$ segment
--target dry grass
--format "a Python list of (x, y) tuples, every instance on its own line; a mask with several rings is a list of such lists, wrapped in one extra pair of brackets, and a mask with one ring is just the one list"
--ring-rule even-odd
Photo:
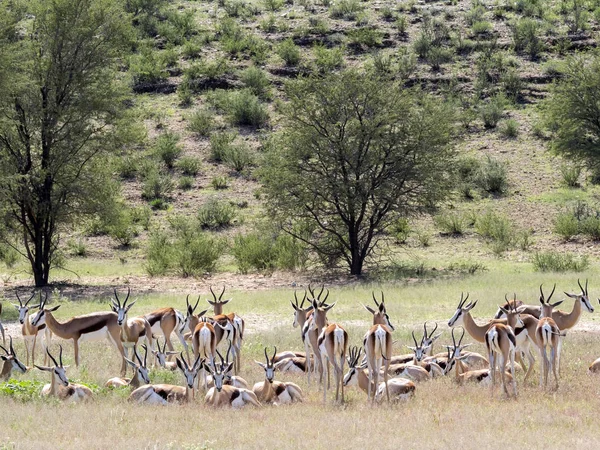
[[(492, 400), (488, 389), (471, 386), (457, 387), (451, 379), (438, 379), (419, 385), (414, 400), (395, 406), (369, 406), (365, 395), (356, 388), (347, 390), (347, 405), (323, 404), (315, 386), (308, 387), (304, 377), (278, 374), (278, 378), (298, 382), (308, 398), (300, 405), (240, 410), (217, 410), (206, 408), (201, 401), (189, 406), (141, 407), (126, 403), (127, 390), (113, 391), (98, 389), (95, 402), (85, 405), (65, 405), (35, 398), (23, 401), (0, 395), (0, 402), (7, 413), (0, 416), (0, 441), (8, 448), (103, 448), (113, 446), (135, 448), (365, 448), (377, 440), (385, 449), (400, 445), (409, 448), (483, 447), (528, 448), (538, 447), (542, 435), (550, 448), (569, 446), (591, 448), (600, 436), (593, 413), (599, 409), (599, 378), (587, 375), (587, 367), (600, 353), (597, 345), (599, 330), (592, 315), (585, 313), (575, 332), (569, 334), (564, 346), (561, 386), (557, 392), (544, 392), (538, 388), (538, 370), (528, 386), (519, 385), (519, 399), (505, 400), (498, 391)], [(476, 275), (467, 281), (444, 281), (405, 287), (384, 286), (392, 320), (397, 325), (395, 353), (405, 353), (411, 329), (418, 329), (425, 318), (438, 321), (442, 330), (454, 310), (460, 290), (468, 287), (480, 302), (475, 310), (477, 317), (489, 317), (503, 297), (506, 286), (506, 273)], [(263, 345), (277, 345), (279, 350), (300, 349), (299, 330), (291, 328), (290, 290), (236, 293), (230, 307), (247, 318), (248, 334), (244, 349), (242, 375), (251, 383), (262, 381), (263, 371), (252, 360), (262, 358)], [(330, 320), (346, 324), (353, 344), (358, 344), (370, 317), (357, 303), (370, 301), (370, 286), (334, 289), (329, 299), (340, 301), (332, 311)], [(117, 375), (119, 364), (115, 351), (101, 342), (82, 344), (82, 367), (68, 369), (71, 379), (101, 386), (109, 377)], [(534, 301), (538, 282), (558, 281), (559, 289), (568, 290), (576, 281), (566, 276), (512, 274), (511, 283), (525, 300)], [(184, 297), (172, 295), (141, 297), (133, 312), (139, 313), (164, 304), (181, 305)], [(104, 308), (105, 301), (67, 302), (59, 311), (61, 317)], [(184, 381), (179, 373), (152, 371), (152, 381), (180, 384)], [(46, 373), (32, 371), (22, 378), (48, 381)], [(72, 363), (72, 344), (64, 342), (66, 364)], [(440, 344), (448, 344), (449, 334), (446, 330)], [(22, 356), (24, 350), (19, 339), (16, 351)], [(472, 350), (483, 352), (482, 344), (476, 344)], [(506, 439), (508, 429), (515, 438)]]

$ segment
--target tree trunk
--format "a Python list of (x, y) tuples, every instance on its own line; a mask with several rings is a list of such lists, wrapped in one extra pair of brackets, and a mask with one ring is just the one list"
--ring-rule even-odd
[(42, 236), (42, 230), (38, 230), (39, 235), (36, 238), (33, 252), (33, 259), (30, 261), (36, 287), (43, 287), (47, 286), (49, 280), (50, 262), (50, 255), (48, 251), (48, 246), (44, 245), (45, 240), (49, 237)]
[(362, 272), (364, 258), (361, 251), (361, 248), (358, 237), (358, 233), (353, 230), (350, 230), (349, 235), (349, 240), (351, 256), (350, 265), (350, 271), (351, 275), (361, 276)]

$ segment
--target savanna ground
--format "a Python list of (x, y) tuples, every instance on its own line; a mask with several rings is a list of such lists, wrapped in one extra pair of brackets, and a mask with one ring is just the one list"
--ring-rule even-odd
[[(94, 402), (83, 405), (65, 405), (53, 400), (40, 399), (36, 393), (1, 395), (0, 440), (8, 448), (103, 448), (114, 446), (136, 448), (365, 448), (377, 441), (382, 447), (465, 448), (537, 448), (542, 438), (549, 449), (562, 447), (593, 448), (600, 437), (595, 417), (599, 406), (600, 380), (587, 374), (588, 365), (600, 355), (600, 330), (596, 314), (585, 313), (576, 328), (566, 339), (563, 352), (561, 384), (557, 392), (544, 392), (538, 386), (538, 366), (527, 387), (520, 383), (518, 400), (506, 400), (498, 391), (492, 400), (488, 389), (474, 386), (457, 386), (450, 377), (419, 384), (415, 399), (393, 406), (368, 404), (364, 393), (355, 388), (346, 390), (347, 403), (342, 406), (334, 404), (330, 395), (326, 406), (314, 384), (308, 387), (303, 376), (278, 374), (277, 379), (294, 381), (304, 389), (305, 403), (289, 406), (217, 410), (203, 406), (201, 396), (192, 406), (144, 407), (127, 404), (128, 389), (112, 391), (99, 387), (109, 378), (118, 374), (119, 362), (115, 351), (103, 342), (82, 344), (82, 365), (78, 370), (73, 365), (67, 370), (71, 380), (88, 384), (96, 390)], [(451, 342), (447, 322), (454, 312), (462, 291), (470, 291), (470, 298), (479, 300), (473, 315), (480, 320), (491, 316), (506, 293), (516, 291), (521, 299), (534, 304), (537, 300), (539, 283), (558, 283), (556, 298), (563, 298), (561, 291), (577, 289), (574, 275), (538, 274), (519, 266), (459, 279), (441, 279), (418, 283), (368, 284), (332, 287), (329, 302), (338, 301), (328, 319), (345, 325), (352, 345), (358, 346), (371, 318), (358, 302), (369, 303), (372, 289), (385, 291), (389, 314), (396, 328), (394, 354), (406, 353), (405, 344), (411, 344), (411, 330), (421, 333), (423, 320), (436, 321), (444, 332), (434, 351)], [(277, 345), (278, 350), (302, 349), (298, 329), (292, 329), (292, 310), (288, 300), (293, 299), (293, 288), (282, 289), (231, 291), (232, 302), (225, 309), (237, 312), (247, 320), (247, 332), (243, 350), (242, 375), (251, 383), (262, 381), (264, 372), (253, 360), (263, 360), (263, 347)], [(108, 309), (108, 291), (75, 302), (63, 297), (57, 316), (63, 319), (78, 314)], [(183, 310), (185, 294), (175, 293), (133, 295), (138, 301), (131, 313), (140, 314), (167, 304)], [(183, 383), (182, 374), (152, 370), (152, 382)], [(48, 374), (33, 370), (17, 379), (47, 382)], [(591, 279), (590, 292), (595, 295), (597, 270), (580, 274)], [(65, 348), (65, 364), (72, 364), (72, 344), (62, 341)], [(10, 333), (14, 335), (14, 311), (6, 310)], [(18, 339), (16, 346), (19, 355), (23, 355), (23, 344)], [(566, 300), (563, 309), (570, 310), (573, 301)], [(483, 353), (483, 346), (477, 343), (472, 349)], [(467, 335), (464, 342), (473, 342)]]

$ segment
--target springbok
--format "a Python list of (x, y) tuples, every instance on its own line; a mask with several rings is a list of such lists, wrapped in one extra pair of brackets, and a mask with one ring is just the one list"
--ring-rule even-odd
[[(561, 331), (552, 317), (553, 308), (561, 304), (562, 301), (556, 302), (552, 304), (549, 302), (555, 290), (556, 284), (546, 300), (543, 292), (542, 285), (540, 285), (540, 292), (541, 314), (535, 334), (540, 353), (542, 360), (542, 369), (540, 379), (540, 386), (547, 387), (548, 375), (551, 369), (555, 380), (555, 389), (558, 389), (558, 377), (556, 364), (559, 350), (559, 338), (562, 336)], [(547, 351), (549, 347), (550, 351), (550, 359), (548, 359)]]
[(259, 407), (261, 406), (254, 392), (248, 389), (240, 388), (228, 385), (224, 385), (224, 381), (227, 372), (231, 371), (233, 363), (209, 366), (204, 363), (205, 371), (209, 371), (213, 378), (215, 386), (209, 389), (205, 397), (205, 403), (210, 406), (217, 407), (222, 407), (229, 406), (235, 408), (239, 408), (250, 404)]
[(509, 300), (507, 294), (505, 294), (505, 303), (499, 307), (495, 315), (494, 314), (494, 319), (500, 319), (506, 317), (505, 311), (518, 308), (524, 305), (524, 303), (516, 298), (516, 293), (514, 293), (513, 300)]
[(157, 350), (151, 350), (157, 360), (160, 366), (166, 369), (173, 371), (177, 370), (177, 366), (176, 362), (170, 361), (167, 360), (168, 356), (178, 354), (174, 351), (168, 351), (167, 346), (166, 339), (162, 349), (161, 348), (160, 343), (157, 339)]
[(121, 328), (118, 323), (118, 317), (116, 313), (112, 312), (99, 312), (73, 317), (64, 322), (60, 322), (54, 318), (53, 314), (61, 305), (46, 309), (46, 305), (47, 297), (40, 303), (40, 308), (32, 320), (32, 325), (37, 327), (46, 324), (50, 331), (57, 336), (66, 340), (73, 340), (75, 360), (77, 368), (80, 362), (79, 353), (79, 343), (86, 340), (97, 340), (103, 338), (107, 338), (117, 349), (122, 360), (121, 371), (121, 376), (125, 376), (126, 366), (124, 351), (120, 336), (121, 332)]
[(151, 331), (153, 336), (164, 336), (169, 352), (174, 350), (171, 340), (171, 334), (174, 332), (179, 339), (189, 360), (189, 352), (188, 345), (183, 335), (184, 324), (182, 323), (183, 315), (171, 307), (165, 307), (141, 316), (150, 323)]
[[(19, 305), (13, 304), (19, 313), (19, 321), (21, 325), (21, 329), (26, 349), (27, 365), (30, 365), (30, 354), (31, 356), (31, 364), (35, 363), (35, 351), (38, 335), (45, 334), (45, 339), (41, 341), (44, 352), (44, 364), (48, 364), (48, 357), (45, 351), (46, 347), (50, 346), (51, 333), (44, 323), (38, 327), (31, 325), (32, 318), (30, 315), (30, 311), (36, 308), (39, 308), (42, 302), (41, 291), (40, 292), (40, 304), (31, 306), (29, 306), (30, 301), (35, 297), (35, 291), (31, 296), (24, 304), (17, 293), (19, 292), (15, 292)], [(45, 295), (47, 298), (47, 293)]]
[(256, 361), (254, 361), (265, 370), (265, 381), (256, 383), (252, 389), (261, 403), (271, 403), (277, 405), (303, 401), (303, 394), (301, 389), (296, 383), (276, 381), (274, 379), (274, 374), (279, 365), (285, 362), (275, 363), (274, 358), (277, 352), (276, 347), (272, 359), (267, 356), (267, 348), (265, 347), (264, 351), (267, 364)]
[(41, 396), (54, 396), (64, 401), (66, 400), (71, 401), (89, 400), (93, 397), (93, 393), (88, 387), (83, 385), (70, 383), (66, 375), (66, 369), (69, 366), (63, 366), (62, 356), (63, 350), (62, 345), (59, 345), (60, 352), (59, 355), (59, 364), (46, 347), (46, 351), (50, 359), (54, 364), (54, 366), (41, 366), (35, 365), (36, 368), (43, 371), (51, 372), (52, 376), (50, 384), (46, 384), (41, 391)]
[(5, 331), (4, 327), (2, 323), (1, 317), (2, 313), (2, 304), (0, 301), (0, 334), (2, 335), (3, 345), (5, 346), (6, 344)]
[(148, 384), (141, 386), (133, 391), (127, 400), (142, 404), (156, 404), (165, 405), (169, 403), (191, 403), (194, 399), (196, 379), (200, 367), (205, 361), (198, 356), (192, 366), (188, 363), (181, 352), (181, 359), (176, 357), (176, 363), (178, 367), (184, 375), (186, 384), (185, 387), (166, 384)]
[[(362, 349), (356, 346), (350, 348), (349, 355), (347, 359), (349, 368), (348, 372), (344, 375), (344, 386), (352, 386), (356, 385), (362, 390), (369, 395), (373, 390), (375, 393), (375, 402), (381, 402), (386, 392), (386, 382), (381, 382), (378, 386), (374, 386), (368, 375), (368, 371), (363, 364), (359, 365)], [(393, 378), (387, 382), (387, 390), (390, 396), (390, 400), (394, 402), (400, 400), (404, 400), (413, 396), (417, 387), (412, 381), (402, 378)]]
[[(457, 357), (462, 355), (461, 361), (467, 368), (467, 370), (471, 370), (475, 368), (485, 368), (489, 366), (488, 361), (485, 357), (478, 353), (469, 351), (465, 352), (463, 350), (473, 344), (462, 344), (462, 341), (465, 335), (465, 331), (462, 327), (462, 333), (457, 344), (453, 330), (457, 329), (453, 327), (451, 335), (453, 343), (451, 346), (447, 344), (446, 348), (452, 352)], [(447, 363), (448, 356), (446, 356), (446, 365)]]
[[(462, 356), (459, 354), (457, 355), (448, 348), (448, 362), (445, 369), (445, 374), (449, 374), (454, 367), (455, 371), (455, 381), (462, 386), (466, 382), (479, 384), (483, 386), (491, 386), (491, 374), (490, 369), (468, 370), (466, 366), (462, 362)], [(513, 378), (511, 374), (506, 371), (504, 375), (512, 389), (512, 382)]]
[[(319, 375), (319, 384), (323, 382), (324, 373), (323, 358), (320, 352), (319, 337), (328, 324), (327, 316), (327, 312), (335, 306), (335, 302), (330, 305), (326, 305), (326, 301), (329, 295), (329, 290), (322, 301), (321, 298), (324, 288), (322, 288), (319, 294), (315, 297), (311, 287), (309, 285), (309, 291), (313, 297), (311, 302), (313, 311), (312, 315), (306, 320), (303, 328), (304, 342), (310, 345), (306, 347), (307, 363), (310, 364), (312, 359), (308, 350), (311, 350), (314, 357), (315, 367), (316, 371)], [(311, 370), (307, 370), (308, 383), (310, 386), (310, 380)], [(329, 379), (327, 382), (329, 388)]]
[[(386, 387), (386, 395), (388, 402), (390, 399), (387, 387), (388, 373), (392, 350), (392, 340), (391, 331), (394, 329), (390, 322), (386, 311), (383, 291), (382, 296), (381, 303), (378, 303), (373, 292), (373, 299), (378, 308), (378, 312), (373, 315), (373, 325), (365, 335), (363, 341), (369, 374), (373, 386), (378, 386), (378, 379), (382, 364), (384, 367), (384, 380)], [(371, 393), (371, 384), (369, 384), (369, 398), (374, 400), (375, 396), (375, 392)], [(365, 308), (371, 312), (372, 310), (365, 306)]]
[[(512, 377), (512, 384), (514, 396), (517, 397), (517, 391), (514, 371), (514, 367), (516, 346), (516, 339), (513, 328), (507, 325), (501, 324), (493, 324), (486, 333), (485, 337), (487, 350), (489, 357), (489, 365), (491, 372), (492, 386), (491, 388), (492, 396), (496, 382), (496, 363), (499, 362), (498, 369), (499, 367), (502, 387), (507, 396), (510, 395), (506, 386), (505, 377), (506, 365), (510, 362), (510, 369)], [(517, 314), (517, 324), (520, 320)], [(522, 322), (518, 325), (523, 325)]]
[(223, 301), (222, 298), (225, 292), (225, 285), (218, 299), (211, 286), (208, 286), (213, 297), (213, 301), (207, 300), (210, 305), (213, 306), (214, 320), (217, 321), (221, 321), (223, 317), (229, 321), (235, 330), (233, 334), (232, 345), (233, 345), (234, 371), (237, 374), (241, 369), (241, 351), (243, 342), (245, 327), (245, 320), (235, 313), (223, 314), (223, 306), (231, 301), (231, 299)]
[(426, 349), (426, 355), (429, 356), (433, 355), (433, 348), (434, 344), (441, 336), (444, 333), (442, 332), (435, 335), (434, 334), (438, 327), (437, 322), (434, 322), (435, 326), (433, 330), (429, 333), (427, 329), (427, 321), (423, 325), (424, 331), (423, 337), (421, 341), (421, 345)]
[(152, 333), (151, 327), (148, 321), (143, 317), (138, 317), (130, 319), (127, 318), (128, 312), (137, 301), (134, 301), (128, 305), (127, 304), (130, 294), (130, 288), (128, 288), (126, 297), (122, 305), (115, 287), (114, 292), (115, 299), (112, 299), (111, 304), (112, 311), (117, 314), (117, 322), (121, 329), (120, 335), (126, 358), (129, 358), (129, 349), (133, 348), (135, 350), (136, 346), (140, 341), (145, 340), (147, 347), (153, 350), (154, 349)]
[[(241, 377), (233, 374), (232, 368), (233, 366), (229, 363), (229, 359), (232, 345), (230, 343), (225, 360), (219, 350), (215, 351), (221, 360), (221, 362), (217, 363), (215, 357), (215, 364), (219, 364), (220, 364), (222, 368), (228, 368), (228, 372), (225, 372), (224, 377), (223, 384), (233, 386), (238, 388), (249, 389), (249, 385), (247, 381)], [(207, 390), (215, 386), (214, 381), (211, 374), (207, 378)]]
[(9, 379), (13, 370), (15, 370), (22, 373), (26, 373), (27, 369), (18, 358), (14, 349), (13, 345), (12, 336), (9, 336), (9, 351), (4, 346), (0, 345), (0, 349), (1, 349), (5, 352), (5, 356), (0, 354), (0, 358), (3, 362), (2, 367), (0, 371), (0, 379), (5, 381)]
[(119, 387), (129, 386), (134, 389), (146, 384), (150, 384), (149, 373), (148, 374), (147, 361), (148, 348), (146, 345), (142, 345), (145, 352), (143, 362), (138, 354), (136, 349), (134, 346), (133, 351), (134, 355), (137, 360), (137, 364), (135, 361), (126, 358), (126, 362), (131, 365), (134, 371), (134, 374), (132, 378), (127, 378), (115, 377), (110, 379), (105, 383), (105, 387), (110, 387), (114, 388)]

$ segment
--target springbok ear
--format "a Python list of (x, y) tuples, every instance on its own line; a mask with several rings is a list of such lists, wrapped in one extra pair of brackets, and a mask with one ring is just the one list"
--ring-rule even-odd
[(208, 299), (206, 301), (212, 306), (214, 306), (218, 303), (208, 300)]
[(126, 312), (128, 312), (131, 308), (137, 301), (138, 300), (134, 301), (127, 306), (126, 308)]
[(274, 364), (273, 368), (275, 369), (273, 370), (278, 370), (279, 368), (283, 366), (289, 362), (289, 358), (286, 358)]
[(335, 306), (337, 302), (334, 302), (334, 303), (324, 308), (325, 311), (329, 311), (330, 310)]
[(363, 304), (362, 306), (369, 312), (374, 315), (375, 314), (375, 310), (368, 306)]
[(116, 307), (112, 304), (110, 306), (112, 311), (115, 313), (117, 313), (118, 312)]
[(413, 351), (416, 351), (416, 347), (414, 347), (406, 345), (406, 347)]
[(59, 309), (61, 305), (56, 305), (55, 307), (47, 309), (47, 311), (53, 312)]
[(13, 306), (18, 310), (20, 310), (20, 306), (15, 304), (12, 304), (11, 302), (12, 307)]
[(294, 310), (297, 311), (299, 310), (299, 307), (297, 306), (290, 300), (290, 303)]
[(168, 351), (164, 354), (167, 355), (175, 355), (180, 354), (176, 351)]
[(434, 342), (442, 336), (443, 332), (442, 332), (437, 335), (431, 338), (432, 343)]
[(232, 300), (230, 299), (227, 300), (223, 301), (222, 300), (221, 304), (224, 305), (230, 302)]
[(178, 367), (181, 371), (185, 372), (185, 367), (183, 363), (180, 358), (176, 358), (176, 363)]
[(206, 310), (202, 311), (196, 315), (198, 316), (196, 317), (201, 317), (205, 315), (208, 310), (207, 308)]
[(264, 369), (266, 370), (267, 367), (266, 364), (263, 363), (255, 360), (253, 361)]
[(233, 362), (229, 363), (226, 367), (224, 371), (223, 369), (223, 373), (227, 373), (231, 371), (233, 367)]
[(502, 306), (498, 306), (499, 310), (503, 312), (504, 314), (508, 314), (508, 311), (504, 308)]
[(7, 361), (8, 359), (8, 357), (3, 355), (0, 355), (0, 359), (4, 360), (2, 361)]
[(563, 303), (563, 300), (559, 301), (550, 305), (553, 307), (556, 307)]
[(576, 294), (569, 294), (571, 293), (564, 292), (564, 294), (571, 298), (577, 298), (580, 297)]
[(51, 367), (43, 366), (39, 366), (34, 364), (34, 367), (40, 370), (45, 371), (53, 371), (53, 368)]
[(472, 304), (468, 309), (468, 311), (472, 310), (476, 305), (478, 301), (477, 299), (476, 301), (472, 303)]
[(126, 358), (125, 357), (125, 361), (134, 368), (137, 368), (137, 364), (134, 362)]

